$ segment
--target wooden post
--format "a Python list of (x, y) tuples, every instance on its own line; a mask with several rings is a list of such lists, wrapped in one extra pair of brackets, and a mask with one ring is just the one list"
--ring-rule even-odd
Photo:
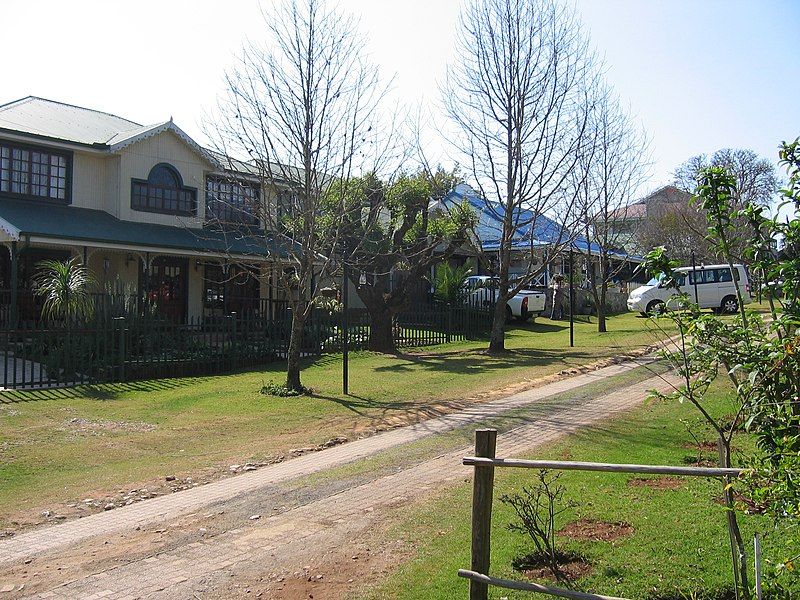
[[(489, 574), (491, 544), (490, 543), (493, 490), (494, 467), (475, 465), (474, 472), (472, 514), (472, 547), (471, 570), (484, 575)], [(497, 429), (480, 429), (476, 431), (475, 446), (475, 456), (479, 457), (494, 458), (496, 450)], [(488, 584), (476, 581), (470, 581), (470, 600), (488, 600)]]

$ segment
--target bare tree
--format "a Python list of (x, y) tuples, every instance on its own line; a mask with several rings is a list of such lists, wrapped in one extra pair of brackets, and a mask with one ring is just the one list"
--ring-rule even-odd
[(715, 252), (706, 238), (707, 234), (705, 218), (701, 212), (688, 203), (671, 203), (667, 204), (655, 203), (647, 207), (646, 217), (637, 223), (635, 234), (637, 250), (644, 253), (660, 246), (667, 248), (671, 256), (685, 265), (689, 265), (693, 254), (697, 262), (715, 261)]
[[(574, 208), (577, 192), (572, 185), (579, 154), (583, 151), (588, 120), (587, 105), (593, 72), (592, 57), (574, 11), (553, 0), (472, 0), (461, 14), (456, 63), (451, 68), (443, 91), (446, 108), (459, 133), (457, 143), (472, 177), (486, 203), (485, 209), (503, 223), (498, 254), (499, 287), (493, 320), (489, 352), (503, 352), (507, 301), (547, 267), (538, 250), (536, 231), (548, 214), (561, 226), (547, 254), (551, 262), (571, 239), (573, 227), (577, 222)], [(523, 276), (512, 283), (509, 277), (512, 251), (528, 263)], [(529, 245), (520, 252), (520, 245)]]
[(634, 220), (629, 217), (629, 205), (634, 200), (647, 174), (648, 158), (648, 140), (643, 131), (621, 107), (617, 98), (608, 89), (599, 95), (590, 112), (589, 136), (594, 140), (594, 151), (582, 154), (582, 167), (578, 173), (579, 202), (585, 216), (584, 231), (588, 246), (586, 250), (588, 260), (592, 261), (593, 252), (597, 254), (596, 270), (589, 269), (589, 286), (597, 312), (599, 332), (606, 332), (606, 299), (609, 285), (626, 266), (627, 260), (622, 248), (630, 238)]
[[(723, 167), (735, 177), (736, 181), (733, 200), (733, 209), (739, 210), (750, 204), (769, 207), (774, 203), (780, 183), (774, 164), (766, 158), (760, 157), (752, 150), (726, 148), (714, 152), (710, 157), (699, 155), (692, 157), (678, 167), (673, 174), (675, 185), (685, 191), (693, 193), (698, 184), (698, 179), (703, 169), (709, 167)], [(695, 208), (696, 216), (687, 211), (683, 224), (693, 232), (695, 237), (701, 235), (705, 237), (708, 233), (705, 228), (706, 218), (699, 209)], [(744, 261), (746, 243), (743, 236), (739, 239), (732, 240), (731, 247), (735, 260)], [(722, 258), (711, 244), (705, 243), (702, 245), (712, 254), (712, 258)], [(736, 218), (738, 226), (745, 227), (746, 223), (743, 218)]]
[[(324, 0), (284, 0), (265, 13), (266, 39), (246, 45), (235, 67), (226, 76), (227, 91), (214, 121), (212, 138), (225, 165), (233, 171), (248, 171), (260, 182), (261, 197), (253, 200), (246, 210), (256, 218), (259, 226), (233, 231), (231, 235), (247, 237), (254, 247), (273, 256), (282, 265), (274, 275), (287, 298), (292, 316), (288, 348), (286, 389), (302, 392), (300, 369), (302, 332), (322, 286), (328, 285), (337, 268), (334, 257), (324, 251), (338, 246), (339, 224), (351, 207), (343, 196), (330, 193), (331, 182), (346, 180), (359, 171), (364, 163), (374, 161), (378, 104), (384, 94), (376, 68), (365, 60), (365, 41), (352, 18), (328, 7)], [(228, 157), (248, 157), (241, 163)]]

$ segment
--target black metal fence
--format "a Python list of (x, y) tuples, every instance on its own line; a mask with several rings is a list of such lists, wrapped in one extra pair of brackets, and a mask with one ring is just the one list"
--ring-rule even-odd
[[(40, 321), (21, 321), (17, 327), (0, 329), (0, 383), (4, 389), (23, 389), (212, 374), (261, 365), (284, 359), (287, 354), (292, 313), (285, 309), (278, 318), (267, 318), (252, 314), (202, 317), (181, 324), (153, 315), (139, 314), (123, 317), (95, 318), (87, 325), (69, 324), (48, 325)], [(465, 306), (432, 304), (405, 311), (396, 317), (392, 329), (396, 347), (415, 347), (433, 345), (479, 337), (489, 329), (489, 312)], [(340, 351), (346, 333), (350, 349), (368, 349), (370, 329), (369, 316), (364, 309), (349, 309), (348, 314), (348, 331), (342, 330), (342, 313), (317, 310), (305, 325), (300, 352), (305, 358)]]

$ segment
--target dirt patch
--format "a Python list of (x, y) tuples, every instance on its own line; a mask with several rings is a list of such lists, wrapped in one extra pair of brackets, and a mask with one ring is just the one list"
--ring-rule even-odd
[[(522, 573), (531, 579), (536, 580), (559, 581), (547, 565), (547, 561), (543, 554), (535, 553), (514, 560), (513, 565), (514, 569)], [(574, 581), (591, 573), (592, 565), (581, 555), (573, 553), (558, 553), (557, 559), (558, 569), (563, 580)]]
[(656, 477), (634, 477), (628, 480), (627, 485), (631, 487), (647, 487), (653, 489), (665, 490), (666, 489), (678, 489), (684, 486), (685, 482), (682, 478), (670, 476), (660, 476)]
[(716, 442), (705, 440), (698, 443), (689, 442), (682, 444), (681, 447), (687, 449), (694, 450), (702, 452), (704, 451), (708, 451), (716, 453), (718, 451)]
[(684, 464), (691, 466), (700, 467), (719, 467), (718, 462), (712, 459), (702, 456), (693, 455), (684, 456), (682, 460)]
[(93, 420), (82, 418), (70, 418), (61, 428), (62, 430), (92, 435), (101, 435), (107, 432), (147, 432), (155, 430), (156, 426), (152, 424), (144, 422), (111, 421), (107, 420)]
[(245, 597), (268, 598), (272, 600), (307, 600), (311, 599), (340, 600), (358, 595), (357, 590), (364, 586), (364, 582), (381, 581), (397, 565), (409, 559), (404, 548), (393, 543), (374, 548), (363, 543), (358, 543), (340, 551), (327, 555), (325, 559), (312, 565), (304, 566), (301, 570), (289, 573), (273, 573), (263, 577), (246, 577), (238, 576), (227, 586), (213, 591), (211, 598)]
[(595, 521), (583, 519), (575, 522), (570, 523), (560, 530), (558, 534), (577, 540), (584, 540), (609, 542), (634, 534), (634, 529), (630, 524), (623, 522), (617, 522)]

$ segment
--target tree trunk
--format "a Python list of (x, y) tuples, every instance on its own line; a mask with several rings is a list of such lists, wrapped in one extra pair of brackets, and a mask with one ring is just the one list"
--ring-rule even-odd
[(604, 279), (601, 283), (599, 298), (597, 304), (598, 332), (602, 333), (607, 332), (606, 319), (606, 306), (605, 306), (607, 287), (607, 283)]
[(505, 352), (505, 338), (504, 331), (507, 315), (506, 311), (507, 301), (504, 294), (498, 293), (498, 299), (495, 304), (490, 338), (489, 351), (490, 354), (501, 353)]
[(289, 343), (287, 354), (287, 375), (285, 387), (289, 390), (303, 393), (304, 389), (301, 383), (300, 372), (300, 358), (305, 318), (304, 311), (298, 306), (292, 312), (292, 319)]
[(396, 353), (396, 346), (393, 333), (393, 314), (387, 307), (379, 308), (377, 307), (371, 308), (367, 306), (370, 317), (370, 331), (368, 347), (370, 351), (391, 354)]

